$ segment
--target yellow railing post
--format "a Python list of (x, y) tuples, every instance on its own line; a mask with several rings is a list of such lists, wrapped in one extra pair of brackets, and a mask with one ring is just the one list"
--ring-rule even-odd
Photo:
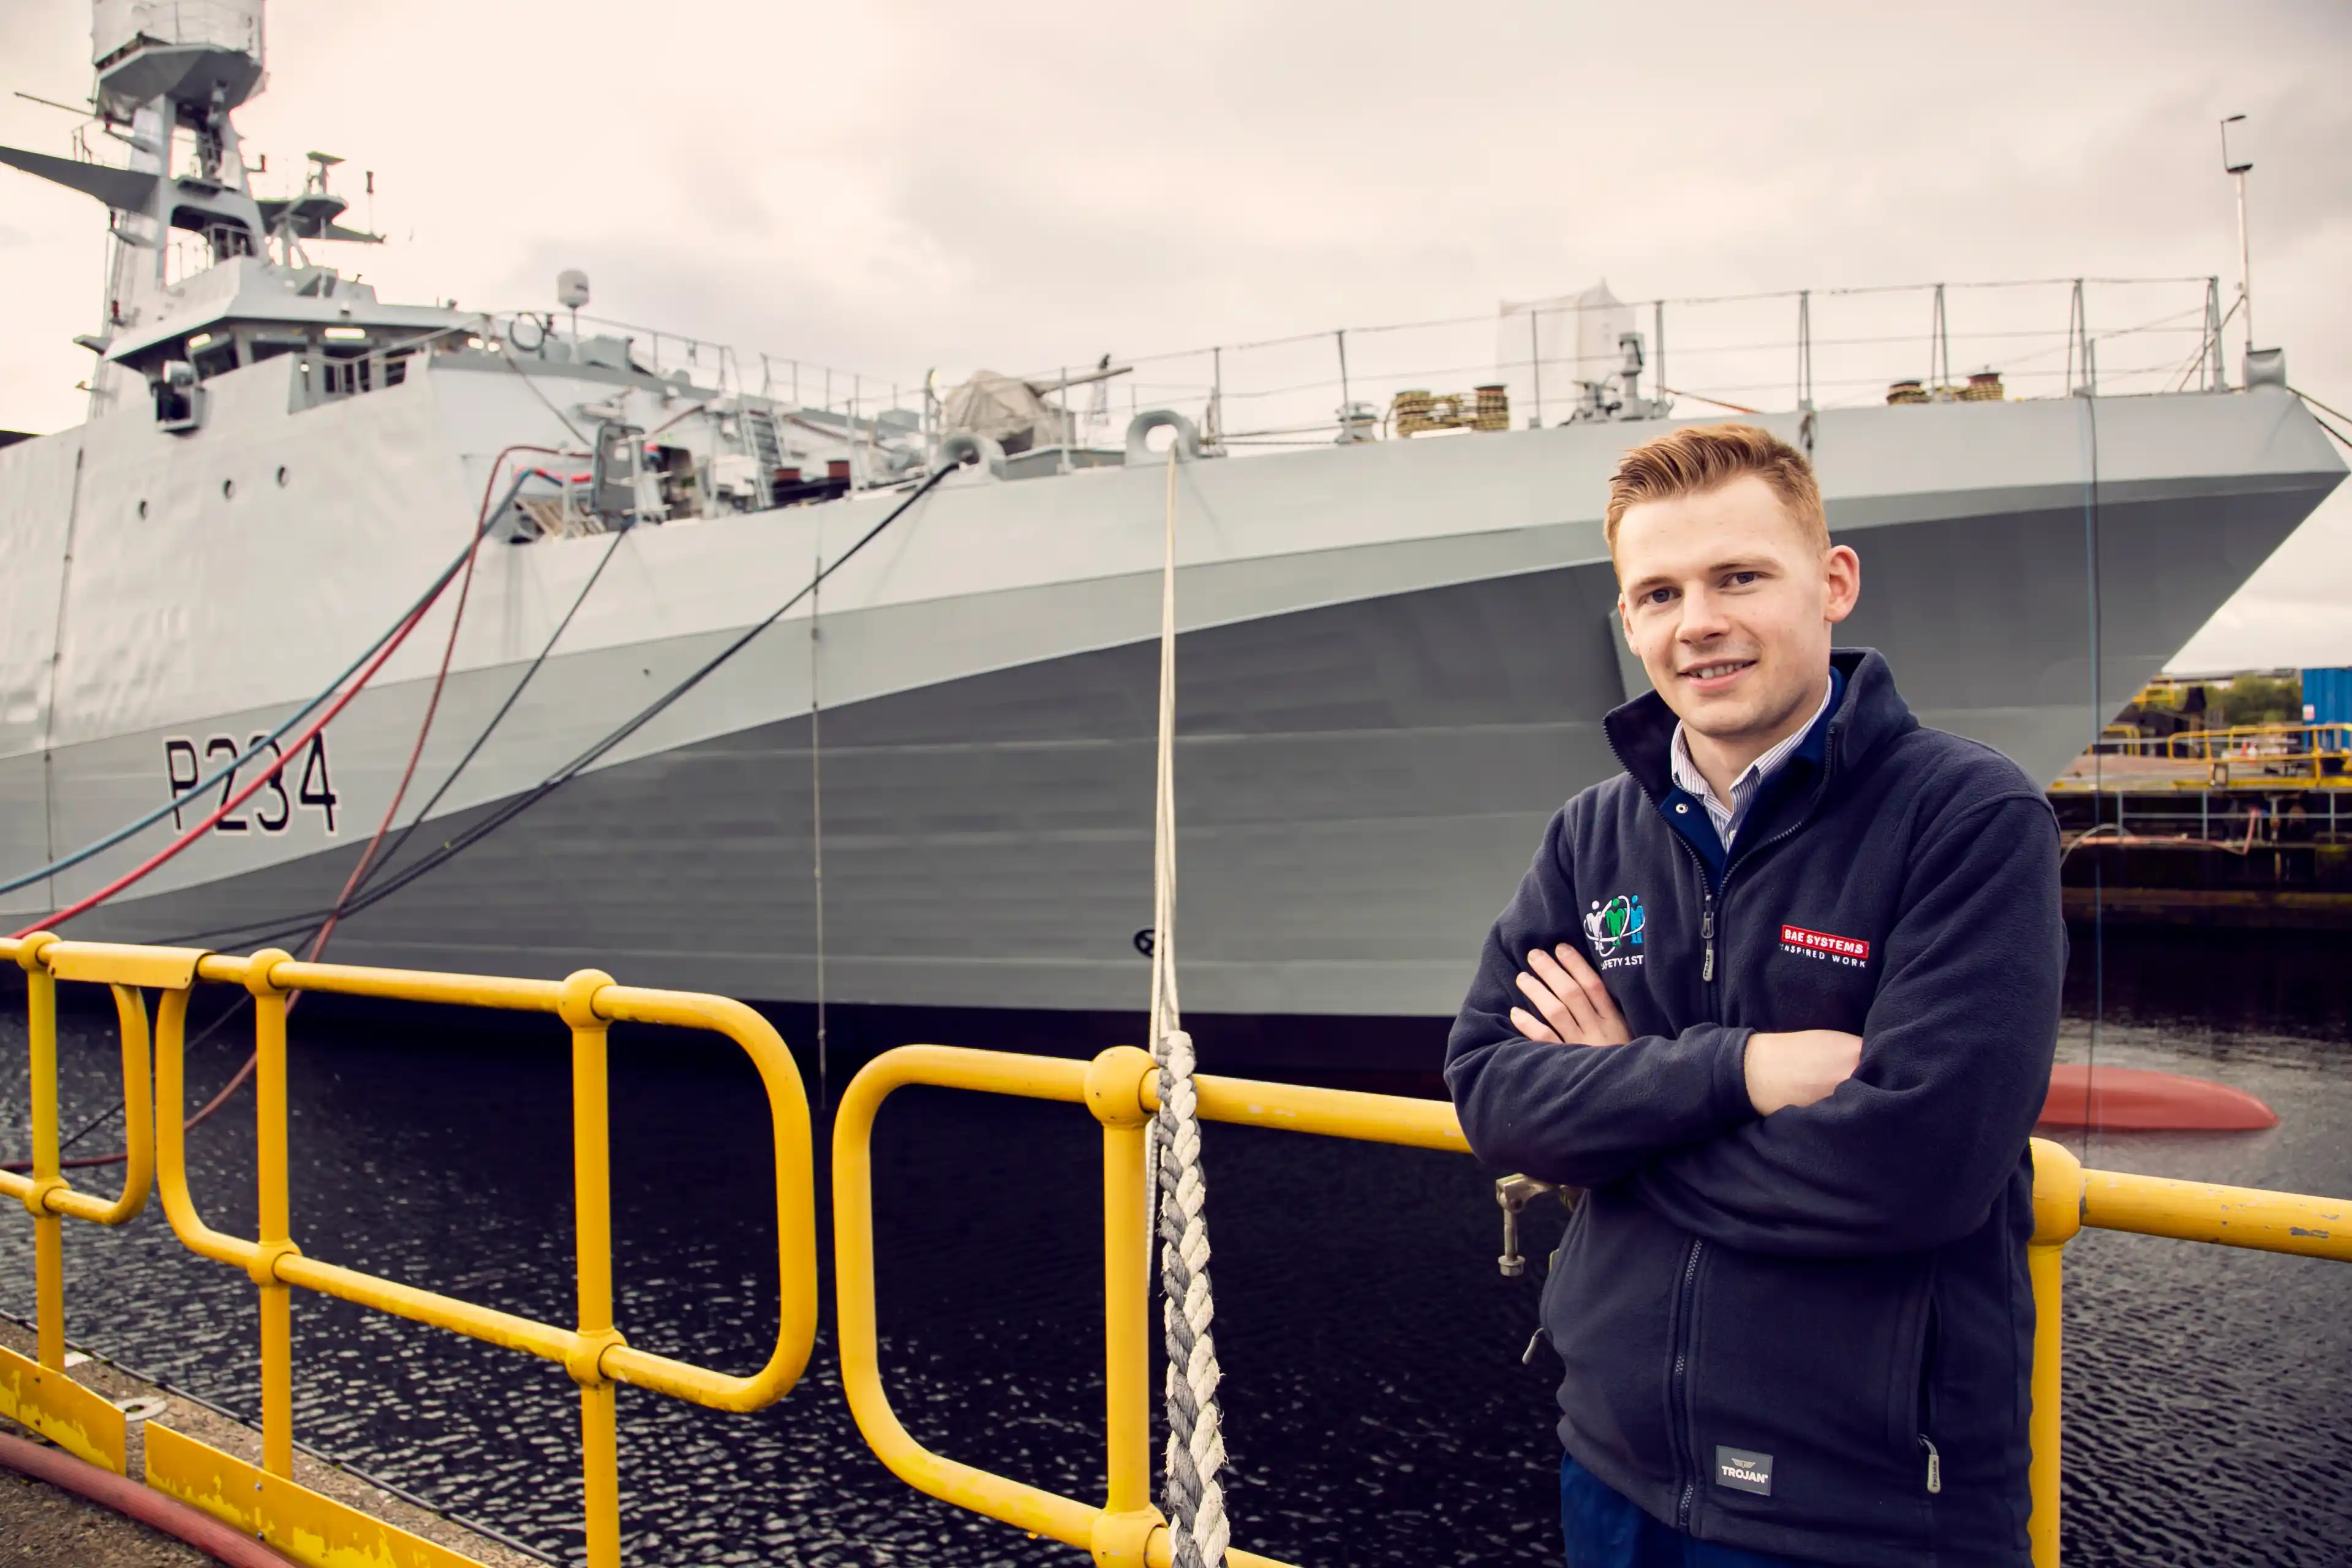
[(1093, 1060), (1086, 1078), (1087, 1104), (1102, 1124), (1106, 1337), (1107, 1500), (1091, 1530), (1090, 1552), (1103, 1568), (1143, 1568), (1151, 1538), (1165, 1523), (1151, 1500), (1149, 1297), (1150, 1280), (1152, 1195), (1145, 1189), (1147, 1123), (1150, 1113), (1144, 1109), (1144, 1081), (1157, 1071), (1151, 1057), (1135, 1047), (1108, 1048)]
[(601, 1368), (604, 1352), (622, 1342), (613, 1321), (609, 1144), (608, 1023), (594, 1011), (595, 994), (614, 984), (609, 975), (588, 969), (570, 975), (562, 987), (557, 1011), (572, 1031), (578, 1344), (566, 1367), (580, 1388), (583, 1442), (583, 1523), (589, 1568), (619, 1568), (620, 1550), (617, 1468), (616, 1386)]
[(253, 994), (254, 1167), (257, 1183), (256, 1237), (261, 1247), (253, 1261), (253, 1281), (261, 1290), (261, 1469), (290, 1479), (294, 1473), (294, 1291), (278, 1275), (278, 1260), (294, 1248), (292, 1207), (288, 1195), (286, 1149), (286, 994), (270, 983), (269, 971), (294, 956), (274, 946), (255, 953), (246, 965), (245, 988)]
[[(1147, 1054), (1132, 1047), (1112, 1047), (1083, 1066), (1067, 1059), (913, 1044), (883, 1053), (860, 1070), (843, 1097), (834, 1125), (833, 1147), (839, 1350), (844, 1391), (862, 1436), (892, 1471), (920, 1491), (1030, 1531), (1086, 1548), (1103, 1568), (1167, 1568), (1172, 1542), (1163, 1518), (1150, 1501), (1150, 1293), (1152, 1238), (1150, 1197), (1142, 1182), (1147, 1122), (1159, 1107), (1157, 1069)], [(911, 1083), (1085, 1104), (1103, 1126), (1108, 1504), (1100, 1510), (931, 1452), (914, 1440), (892, 1411), (880, 1378), (874, 1279), (871, 1137), (876, 1110), (895, 1089)], [(1194, 1079), (1202, 1119), (1457, 1152), (1468, 1151), (1454, 1110), (1443, 1102), (1204, 1076)], [(1232, 1568), (1286, 1568), (1274, 1559), (1232, 1548), (1225, 1557)]]
[[(263, 1468), (154, 1427), (147, 1452), (149, 1484), (203, 1507), (315, 1568), (359, 1561), (425, 1564), (463, 1561), (292, 1482), (290, 1290), (301, 1288), (561, 1363), (582, 1389), (583, 1518), (593, 1568), (617, 1568), (620, 1559), (615, 1388), (624, 1382), (719, 1410), (763, 1409), (794, 1386), (814, 1352), (817, 1307), (811, 1130), (804, 1094), (789, 1049), (770, 1023), (741, 1003), (719, 996), (621, 986), (593, 970), (557, 982), (298, 963), (274, 948), (243, 959), (200, 951), (70, 942), (42, 933), (0, 940), (0, 960), (17, 959), (28, 972), (37, 1176), (0, 1171), (0, 1193), (51, 1221), (43, 1272), (42, 1348), (52, 1365), (64, 1360), (55, 1223), (64, 1217), (119, 1226), (139, 1213), (155, 1185), (174, 1235), (194, 1253), (247, 1272), (259, 1292)], [(579, 1327), (565, 1329), (305, 1257), (291, 1239), (287, 1021), (292, 995), (304, 990), (557, 1015), (572, 1028)], [(760, 1073), (772, 1131), (779, 1284), (777, 1334), (764, 1365), (742, 1376), (630, 1348), (614, 1324), (606, 1031), (617, 1020), (715, 1032), (742, 1048)], [(255, 999), (257, 1237), (248, 1240), (206, 1226), (188, 1189), (184, 1119), (185, 1027), (192, 988), (200, 982), (243, 985)], [(110, 984), (121, 1018), (126, 1149), (122, 1192), (112, 1199), (73, 1190), (58, 1173), (54, 981)], [(68, 1378), (0, 1350), (0, 1409), (92, 1462), (124, 1474), (123, 1413)], [(148, 1023), (142, 987), (161, 990), (151, 1084)]]
[(43, 931), (27, 937), (17, 949), (16, 959), (26, 973), (32, 1183), (23, 1201), (35, 1224), (35, 1255), (37, 1359), (43, 1368), (62, 1371), (64, 1360), (61, 1216), (48, 1205), (49, 1193), (60, 1186), (58, 1093), (55, 981), (41, 957), (42, 951), (58, 939)]
[(2032, 1139), (2034, 1231), (2028, 1247), (2028, 1266), (2035, 1309), (2034, 1355), (2031, 1378), (2029, 1543), (2034, 1568), (2059, 1568), (2060, 1528), (2063, 1248), (2081, 1228), (2084, 1180), (2082, 1167), (2074, 1155), (2053, 1142)]

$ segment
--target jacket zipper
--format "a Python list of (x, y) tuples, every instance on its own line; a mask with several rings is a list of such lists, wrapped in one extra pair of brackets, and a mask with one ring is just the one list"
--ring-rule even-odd
[[(1695, 1505), (1699, 1462), (1693, 1448), (1687, 1408), (1691, 1321), (1696, 1279), (1705, 1243), (1694, 1237), (1685, 1258), (1670, 1382), (1677, 1461), (1685, 1468), (1677, 1506), (1676, 1529), (1687, 1532)], [(1702, 885), (1703, 1008), (1710, 1017), (1720, 1023), (1715, 989), (1717, 904), (1727, 888), (1733, 868), (1728, 860), (1719, 882), (1697, 850), (1670, 827), (1669, 832), (1697, 868)], [(1797, 834), (1817, 811), (1831, 782), (1833, 747), (1825, 753), (1814, 797), (1796, 821), (1750, 851), (1749, 859)], [(1929, 1450), (1928, 1491), (1940, 1491), (1940, 1460), (1932, 1444), (1923, 1433), (1919, 1440)], [(1613, 735), (1603, 735), (1619, 765), (1631, 773)]]
[[(1831, 783), (1832, 752), (1823, 757), (1821, 777), (1817, 784), (1814, 796), (1796, 820), (1780, 832), (1752, 848), (1748, 858), (1750, 861), (1800, 832), (1818, 810)], [(1713, 944), (1711, 938), (1712, 919), (1703, 918), (1703, 937), (1708, 939), (1706, 950), (1707, 969), (1712, 969)], [(1735, 868), (1727, 858), (1720, 891), (1727, 890), (1729, 879)]]
[(1934, 1296), (1935, 1275), (1930, 1269), (1926, 1321), (1923, 1329), (1916, 1403), (1917, 1441), (1926, 1453), (1926, 1490), (1931, 1497), (1941, 1492), (1941, 1456), (1926, 1429), (1936, 1424), (1933, 1404), (1933, 1376), (1935, 1353), (1937, 1348), (1937, 1321)]
[(1687, 1379), (1692, 1313), (1696, 1278), (1704, 1247), (1704, 1241), (1694, 1237), (1689, 1246), (1682, 1280), (1671, 1386), (1678, 1459), (1686, 1467), (1677, 1506), (1676, 1530), (1688, 1531), (1695, 1499), (1698, 1463), (1692, 1443), (1687, 1411)]
[[(1675, 1420), (1679, 1436), (1679, 1458), (1687, 1467), (1678, 1503), (1676, 1528), (1687, 1533), (1694, 1507), (1699, 1466), (1690, 1430), (1687, 1402), (1687, 1387), (1692, 1309), (1696, 1278), (1705, 1243), (1694, 1237), (1685, 1261), (1672, 1379)], [(1703, 1004), (1709, 1016), (1720, 1022), (1715, 982), (1717, 903), (1727, 889), (1733, 867), (1727, 863), (1719, 884), (1696, 852), (1685, 841), (1684, 847), (1699, 865), (1702, 879)], [(1795, 823), (1750, 851), (1750, 859), (1798, 833), (1818, 808), (1830, 779), (1826, 761), (1814, 799)], [(1924, 1433), (1919, 1439), (1928, 1449), (1928, 1491), (1940, 1491), (1940, 1460)]]
[[(1721, 1011), (1714, 987), (1717, 929), (1717, 904), (1727, 900), (1730, 879), (1738, 867), (1727, 859), (1719, 882), (1707, 876), (1701, 861), (1703, 885), (1707, 889), (1703, 898), (1702, 919), (1703, 963), (1702, 973), (1704, 1005), (1710, 1018), (1719, 1023)], [(1797, 835), (1817, 812), (1831, 783), (1831, 758), (1825, 754), (1813, 798), (1796, 820), (1772, 837), (1753, 847), (1740, 865), (1751, 863), (1771, 848)], [(1685, 842), (1684, 847), (1696, 861), (1698, 856)]]

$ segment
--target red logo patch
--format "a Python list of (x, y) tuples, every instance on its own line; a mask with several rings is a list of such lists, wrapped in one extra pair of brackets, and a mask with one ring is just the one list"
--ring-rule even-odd
[(1865, 941), (1816, 931), (1785, 923), (1781, 928), (1780, 940), (1784, 946), (1859, 963), (1867, 963), (1871, 945)]

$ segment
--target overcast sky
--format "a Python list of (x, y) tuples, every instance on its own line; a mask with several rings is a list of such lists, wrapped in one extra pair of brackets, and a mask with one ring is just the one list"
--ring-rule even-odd
[[(2236, 274), (2233, 208), (2215, 142), (2221, 115), (2249, 115), (2256, 321), (2305, 393), (2352, 410), (2352, 14), (2346, 4), (1849, 5), (1297, 3), (856, 5), (411, 0), (392, 7), (280, 0), (268, 12), (269, 88), (238, 117), (276, 191), (310, 147), (347, 156), (340, 184), (394, 244), (332, 256), (394, 299), (545, 306), (560, 268), (587, 269), (601, 313), (915, 382), (928, 366), (1016, 370), (1318, 329), (1492, 311), (1497, 300), (1571, 292), (1603, 276), (1626, 299), (1979, 278)], [(0, 169), (0, 426), (46, 431), (75, 423), (102, 279), (104, 220), (89, 199)], [(2352, 662), (2352, 493), (2339, 492), (2175, 661), (2181, 668)], [(70, 101), (89, 90), (88, 9), (67, 0), (0, 3), (0, 86)], [(12, 98), (0, 102), (0, 142), (64, 153), (69, 118)], [(372, 212), (354, 170), (377, 178)]]

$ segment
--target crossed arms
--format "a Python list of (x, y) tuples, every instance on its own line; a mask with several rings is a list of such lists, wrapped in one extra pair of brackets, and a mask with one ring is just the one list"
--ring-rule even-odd
[(1575, 930), (1576, 899), (1557, 816), (1527, 879), (1488, 938), (1480, 974), (1449, 1041), (1446, 1077), (1471, 1146), (1487, 1162), (1580, 1186), (1629, 1183), (1656, 1211), (1701, 1237), (1756, 1252), (1826, 1258), (1932, 1248), (1978, 1228), (2016, 1165), (2046, 1091), (2063, 965), (2054, 826), (2041, 800), (2018, 794), (1954, 812), (1913, 853), (1862, 1036), (1810, 1030), (1769, 1034), (1708, 1021), (1671, 1035), (1633, 1036), (1599, 979), (1571, 945), (1548, 946), (1559, 931)]
[[(1508, 1015), (1510, 1023), (1528, 1040), (1596, 1047), (1629, 1044), (1633, 1037), (1598, 973), (1571, 943), (1561, 942), (1549, 953), (1536, 948), (1527, 953), (1528, 970), (1517, 976), (1517, 984), (1536, 1012), (1515, 1005)], [(1741, 1058), (1747, 1097), (1759, 1116), (1814, 1103), (1832, 1094), (1859, 1067), (1863, 1037), (1832, 1029), (1750, 1034)]]

